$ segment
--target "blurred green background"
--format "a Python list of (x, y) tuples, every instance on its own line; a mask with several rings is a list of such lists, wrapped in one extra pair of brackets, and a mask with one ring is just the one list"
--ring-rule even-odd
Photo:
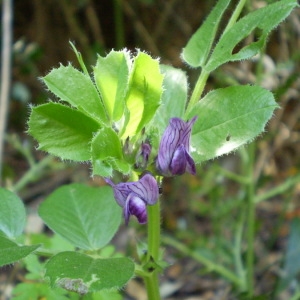
[[(18, 193), (28, 206), (28, 210), (34, 212), (37, 204), (55, 188), (64, 184), (78, 181), (93, 185), (104, 184), (100, 178), (91, 178), (89, 165), (77, 165), (59, 161), (51, 158), (34, 171), (34, 176), (24, 180), (24, 175), (46, 155), (35, 150), (36, 143), (25, 133), (29, 106), (45, 102), (49, 96), (38, 78), (45, 75), (54, 67), (71, 62), (75, 66), (79, 65), (68, 41), (73, 42), (82, 54), (87, 66), (94, 64), (98, 53), (103, 55), (113, 49), (127, 48), (133, 51), (137, 48), (144, 50), (162, 62), (185, 70), (189, 77), (191, 90), (199, 72), (188, 68), (180, 59), (181, 50), (214, 5), (215, 1), (143, 0), (15, 0), (13, 18), (13, 63), (11, 83), (11, 93), (3, 162), (3, 186), (18, 185)], [(300, 153), (300, 9), (298, 8), (270, 36), (265, 52), (249, 61), (227, 64), (214, 72), (209, 79), (206, 92), (215, 88), (238, 84), (258, 84), (272, 91), (281, 107), (269, 123), (264, 134), (250, 146), (255, 148), (255, 160), (253, 166), (257, 207), (255, 257), (256, 292), (270, 298), (262, 299), (291, 299), (299, 289), (300, 259)], [(210, 272), (195, 260), (194, 253), (200, 253), (224, 265), (231, 266), (234, 259), (234, 245), (239, 238), (243, 240), (244, 229), (241, 225), (247, 209), (244, 204), (248, 184), (245, 179), (249, 157), (247, 146), (235, 153), (198, 166), (196, 176), (187, 175), (166, 180), (163, 185), (162, 218), (166, 259), (171, 265), (162, 279), (162, 285), (167, 290), (165, 299), (236, 299), (230, 285), (214, 272)], [(133, 253), (130, 246), (136, 239), (144, 237), (144, 231), (133, 220), (128, 228), (123, 227), (114, 241), (117, 248)], [(125, 289), (128, 299), (143, 299), (143, 292), (138, 293), (141, 281), (135, 280)], [(272, 1), (251, 1), (246, 4), (245, 12), (261, 7)], [(255, 33), (244, 42), (255, 40)], [(247, 245), (242, 241), (241, 246), (246, 251)], [(12, 284), (17, 280), (15, 276), (10, 279)]]

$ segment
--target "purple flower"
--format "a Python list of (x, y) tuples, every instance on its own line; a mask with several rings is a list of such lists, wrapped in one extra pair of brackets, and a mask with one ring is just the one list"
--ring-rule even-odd
[(136, 161), (135, 166), (136, 168), (140, 168), (145, 169), (148, 163), (152, 148), (150, 143), (147, 140), (146, 142), (142, 142), (140, 150), (137, 155), (136, 157)]
[(147, 212), (146, 205), (153, 205), (157, 202), (159, 194), (158, 186), (156, 181), (154, 177), (149, 174), (145, 174), (138, 182), (133, 182), (114, 184), (111, 180), (106, 178), (105, 180), (108, 184), (112, 186), (114, 193), (115, 199), (120, 206), (123, 207), (123, 211), (125, 219), (125, 223), (128, 224), (129, 219), (130, 215), (135, 215), (139, 222), (139, 223), (143, 224), (147, 223)]
[(181, 175), (186, 172), (196, 175), (196, 170), (195, 163), (189, 152), (190, 152), (190, 139), (192, 127), (197, 119), (197, 115), (194, 118), (189, 121), (185, 122), (179, 118), (171, 118), (168, 126), (165, 131), (163, 135), (160, 143), (156, 165), (159, 172), (164, 176)]

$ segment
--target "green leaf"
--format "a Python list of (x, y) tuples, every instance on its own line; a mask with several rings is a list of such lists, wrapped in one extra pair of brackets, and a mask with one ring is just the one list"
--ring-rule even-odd
[(91, 157), (90, 143), (94, 133), (99, 130), (100, 126), (97, 122), (83, 114), (83, 113), (60, 104), (51, 102), (34, 108), (33, 108), (28, 122), (29, 128), (28, 132), (39, 142), (39, 149), (46, 151), (63, 159), (68, 159), (76, 161), (85, 161), (90, 159)]
[(288, 288), (292, 281), (297, 278), (300, 273), (300, 259), (299, 255), (300, 247), (300, 218), (296, 218), (291, 221), (290, 227), (290, 233), (288, 239), (286, 252), (284, 261), (284, 265), (281, 279), (278, 286), (277, 291), (280, 292)]
[[(15, 300), (20, 300), (35, 299), (39, 299), (40, 293), (40, 283), (36, 285), (37, 284), (20, 283), (14, 288), (12, 292), (13, 298)], [(44, 286), (45, 286), (45, 284), (41, 284)]]
[[(117, 291), (113, 290), (103, 290), (92, 294), (90, 299), (89, 300), (108, 300), (106, 299), (113, 300), (120, 300), (124, 299), (121, 294)], [(83, 299), (84, 300), (85, 300), (85, 298)], [(86, 299), (87, 300), (89, 299)]]
[(197, 163), (228, 153), (248, 142), (252, 140), (263, 131), (266, 124), (273, 114), (274, 109), (278, 107), (271, 92), (257, 86), (234, 86), (226, 88), (215, 90), (206, 95), (194, 108), (192, 112), (188, 114), (188, 120), (198, 114), (198, 119), (193, 127), (192, 136), (192, 155)]
[[(207, 72), (210, 72), (226, 62), (247, 59), (259, 53), (265, 44), (267, 36), (271, 30), (284, 20), (297, 5), (297, 1), (293, 0), (282, 0), (257, 10), (245, 16), (236, 23), (221, 37), (212, 54), (206, 66), (204, 67)], [(244, 47), (236, 53), (233, 52), (235, 47), (255, 29), (259, 29), (259, 36), (257, 36), (258, 40)]]
[(21, 199), (13, 193), (3, 188), (0, 188), (0, 229), (7, 237), (12, 238), (16, 237), (22, 234), (25, 226), (26, 218), (26, 214), (24, 205)]
[(43, 282), (34, 281), (32, 282), (28, 281), (30, 282), (22, 283), (18, 284), (13, 290), (12, 292), (13, 296), (12, 300), (34, 300), (38, 299), (57, 300), (72, 300), (79, 299), (77, 295), (77, 297), (73, 297), (73, 295), (67, 295), (67, 291), (58, 288), (56, 289), (51, 288), (47, 283)]
[(94, 138), (92, 142), (92, 152), (93, 174), (98, 175), (106, 177), (110, 177), (114, 169), (126, 174), (130, 173), (131, 167), (127, 162), (123, 160), (123, 155), (121, 142), (118, 136), (114, 130), (110, 128), (105, 127), (100, 130)]
[(186, 74), (182, 70), (171, 67), (172, 66), (161, 65), (160, 67), (161, 71), (164, 76), (163, 83), (163, 87), (164, 89), (161, 100), (161, 104), (157, 110), (151, 122), (151, 126), (158, 128), (161, 133), (163, 132), (169, 123), (170, 118), (175, 117), (183, 118), (186, 103), (187, 95), (187, 79)]
[(129, 81), (129, 70), (131, 66), (131, 62), (129, 52), (125, 50), (121, 51), (116, 51), (112, 50), (106, 57), (99, 56), (96, 65), (94, 69), (94, 76), (96, 84), (101, 95), (108, 113), (111, 119), (115, 121), (119, 120), (122, 116), (124, 111), (125, 105), (125, 99)]
[(99, 259), (93, 258), (84, 254), (73, 252), (61, 252), (50, 259), (46, 265), (46, 272), (45, 277), (49, 277), (51, 286), (55, 285), (81, 294), (85, 294), (88, 292), (95, 292), (104, 289), (121, 289), (134, 275), (134, 264), (132, 260), (128, 258), (119, 258)]
[(98, 175), (104, 177), (111, 177), (113, 172), (113, 166), (108, 163), (104, 161), (102, 161), (96, 158), (93, 158), (92, 161), (93, 171), (93, 175)]
[(111, 157), (107, 157), (105, 160), (101, 160), (96, 158), (92, 160), (93, 168), (93, 175), (98, 175), (104, 177), (110, 177), (113, 175), (113, 171), (115, 170), (125, 175), (129, 174), (131, 170), (131, 165), (126, 162), (126, 161), (119, 159)]
[(25, 276), (27, 278), (25, 279), (36, 280), (40, 280), (42, 274), (44, 274), (44, 262), (41, 262), (38, 256), (34, 254), (31, 254), (29, 255), (23, 259), (23, 262), (27, 271), (28, 271)]
[(39, 207), (39, 214), (46, 224), (55, 232), (63, 237), (75, 246), (82, 249), (89, 250), (93, 250), (98, 249), (106, 245), (112, 238), (120, 225), (121, 219), (121, 209), (115, 202), (112, 189), (107, 186), (97, 187), (90, 187), (80, 184), (71, 184), (62, 187), (54, 191)]
[(105, 163), (106, 163), (113, 168), (112, 169), (117, 171), (125, 175), (127, 175), (130, 173), (132, 166), (122, 159), (117, 159), (113, 157), (110, 157), (106, 159)]
[(37, 249), (41, 245), (21, 246), (20, 246), (5, 237), (0, 235), (0, 266), (1, 266), (13, 263), (25, 257)]
[(188, 42), (185, 48), (183, 48), (182, 57), (185, 62), (191, 66), (194, 67), (204, 66), (210, 52), (213, 41), (214, 41), (219, 24), (225, 10), (229, 4), (230, 0), (219, 0), (216, 5), (207, 18), (198, 30), (196, 31)]
[(51, 91), (58, 97), (62, 100), (67, 102), (87, 115), (97, 121), (101, 124), (107, 124), (107, 120), (106, 113), (104, 107), (97, 90), (95, 86), (90, 77), (75, 69), (71, 64), (67, 66), (61, 66), (57, 69), (53, 69), (50, 73), (43, 78), (43, 80), (49, 89)]
[(55, 253), (61, 251), (72, 251), (74, 250), (74, 246), (59, 235), (58, 234), (54, 234), (50, 236), (46, 233), (40, 233), (38, 234), (31, 234), (26, 236), (26, 242), (27, 240), (29, 244), (42, 244), (44, 249), (47, 249), (44, 251), (49, 251), (53, 253), (54, 252)]
[(125, 125), (125, 132), (122, 132), (122, 137), (125, 138), (132, 136), (139, 132), (152, 118), (159, 106), (162, 93), (162, 88), (163, 76), (160, 71), (158, 60), (153, 59), (145, 53), (139, 52), (134, 61), (133, 69), (126, 101), (128, 112), (127, 119)]

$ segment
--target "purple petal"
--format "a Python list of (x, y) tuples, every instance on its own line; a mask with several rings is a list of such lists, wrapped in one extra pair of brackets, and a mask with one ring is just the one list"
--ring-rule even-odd
[[(182, 147), (183, 146), (189, 156), (190, 146), (190, 139), (192, 127), (196, 120), (197, 120), (197, 116), (196, 116), (187, 122), (185, 122), (179, 118), (171, 118), (169, 124), (164, 133), (161, 140), (156, 164), (157, 168), (163, 175), (167, 176), (177, 174), (183, 174), (182, 172), (184, 165), (184, 158), (180, 158), (180, 153), (185, 156)], [(189, 168), (191, 171), (192, 165)]]
[(191, 120), (186, 123), (185, 122), (185, 127), (183, 129), (180, 142), (184, 145), (187, 152), (191, 151), (190, 150), (190, 139), (191, 135), (192, 127), (196, 121), (198, 117), (196, 115), (195, 117), (191, 119)]
[(159, 191), (157, 182), (153, 176), (149, 174), (145, 174), (139, 181), (131, 183), (128, 187), (130, 191), (134, 193), (146, 203), (146, 204), (151, 205), (155, 204), (157, 202), (159, 195)]
[(180, 128), (184, 125), (184, 121), (178, 118), (171, 118), (169, 124), (164, 133), (161, 139), (160, 145), (159, 148), (157, 162), (157, 166), (160, 172), (165, 175), (169, 175), (169, 167), (174, 153), (179, 144), (180, 140)]
[(186, 170), (187, 172), (193, 175), (196, 175), (196, 168), (195, 163), (193, 159), (188, 152), (185, 152), (186, 160), (187, 161)]
[(126, 200), (130, 192), (130, 191), (128, 188), (128, 183), (124, 183), (114, 184), (110, 179), (106, 178), (105, 179), (106, 183), (107, 183), (113, 188), (114, 196), (115, 199), (120, 206), (124, 207), (125, 205)]
[(146, 204), (143, 200), (138, 197), (133, 193), (132, 193), (128, 196), (124, 210), (125, 223), (128, 224), (130, 215), (135, 215), (141, 225), (147, 223), (147, 213)]
[(176, 150), (174, 153), (170, 166), (170, 170), (173, 176), (174, 175), (181, 175), (185, 173), (187, 164), (186, 155), (186, 151), (184, 145), (181, 144)]
[(114, 193), (115, 199), (120, 206), (124, 207), (128, 198), (129, 194), (133, 193), (141, 199), (148, 205), (152, 205), (156, 203), (158, 199), (159, 193), (158, 185), (154, 177), (149, 174), (147, 174), (140, 179), (140, 180), (136, 182), (132, 182), (115, 184), (109, 179), (105, 177), (105, 181), (112, 186)]
[(146, 143), (142, 143), (141, 148), (141, 153), (145, 161), (148, 162), (152, 147), (151, 146), (148, 142), (144, 142)]
[(137, 168), (146, 168), (146, 167), (148, 163), (152, 148), (150, 143), (148, 142), (144, 142), (141, 144), (141, 148), (138, 154), (137, 153), (136, 162), (135, 164)]

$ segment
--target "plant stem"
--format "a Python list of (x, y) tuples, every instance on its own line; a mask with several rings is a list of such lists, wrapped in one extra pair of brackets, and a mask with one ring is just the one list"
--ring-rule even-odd
[(10, 189), (14, 192), (18, 192), (19, 191), (27, 185), (28, 183), (33, 181), (38, 176), (36, 175), (53, 161), (53, 157), (51, 156), (47, 156), (34, 165), (21, 177), (19, 181), (14, 184)]
[(224, 31), (223, 30), (223, 34), (227, 32), (235, 23), (240, 15), (243, 8), (246, 3), (247, 0), (240, 0), (235, 9)]
[(153, 258), (156, 262), (159, 258), (160, 234), (160, 204), (158, 200), (155, 205), (147, 206), (148, 220), (148, 251), (147, 253), (148, 259)]
[(262, 194), (255, 197), (254, 202), (257, 203), (268, 199), (275, 196), (283, 193), (288, 190), (295, 185), (300, 182), (300, 175), (296, 175), (296, 176), (289, 178), (281, 184), (269, 190)]
[(189, 248), (180, 242), (170, 237), (163, 236), (163, 241), (164, 243), (173, 247), (180, 251), (182, 253), (191, 257), (202, 264), (208, 269), (217, 273), (221, 275), (225, 278), (230, 281), (234, 284), (239, 287), (243, 286), (243, 282), (242, 279), (237, 276), (232, 272), (228, 269), (214, 262), (202, 255), (198, 252), (193, 251)]
[[(148, 224), (148, 245), (147, 258), (147, 262), (154, 262), (154, 266), (158, 262), (159, 258), (160, 236), (160, 205), (159, 199), (155, 205), (147, 206)], [(148, 272), (147, 276), (144, 276), (144, 279), (147, 291), (148, 296), (148, 300), (160, 300), (159, 286), (158, 277), (158, 270), (154, 268), (154, 270), (147, 270)]]
[(34, 254), (38, 256), (45, 257), (51, 257), (57, 254), (57, 252), (51, 252), (50, 250), (44, 249), (40, 249), (42, 250), (38, 250), (34, 251)]
[[(194, 89), (187, 107), (186, 112), (186, 116), (191, 112), (194, 106), (200, 99), (204, 89), (205, 85), (210, 74), (210, 72), (205, 71), (205, 66), (204, 66), (197, 81)], [(225, 29), (222, 34), (223, 34), (233, 26), (240, 15), (241, 12), (247, 0), (240, 0), (235, 9)]]
[(158, 279), (157, 272), (154, 271), (150, 276), (145, 276), (144, 279), (147, 291), (148, 299), (149, 300), (160, 300), (159, 285)]
[(75, 46), (72, 42), (69, 42), (69, 43), (71, 46), (74, 52), (81, 67), (83, 71), (86, 76), (90, 76), (88, 71), (84, 63), (81, 53), (78, 51), (77, 50)]
[(243, 235), (245, 223), (246, 213), (246, 209), (243, 207), (241, 210), (240, 216), (238, 218), (237, 226), (234, 241), (234, 247), (233, 251), (234, 257), (234, 262), (236, 273), (239, 277), (241, 281), (240, 291), (245, 291), (247, 288), (247, 283), (246, 272), (242, 258), (242, 251)]
[(202, 69), (202, 71), (197, 81), (194, 89), (189, 102), (186, 110), (186, 114), (189, 114), (192, 109), (194, 106), (199, 100), (202, 94), (206, 83), (210, 73)]
[(226, 177), (241, 184), (249, 184), (249, 178), (242, 175), (237, 174), (232, 172), (217, 165), (217, 171)]
[(254, 171), (254, 167), (255, 147), (255, 143), (249, 144), (249, 158), (247, 166), (247, 171), (250, 182), (247, 186), (247, 233), (247, 250), (246, 257), (247, 273), (248, 293), (249, 297), (253, 297), (254, 291), (254, 251), (255, 229), (255, 199), (254, 194), (255, 188), (254, 175), (253, 177)]

